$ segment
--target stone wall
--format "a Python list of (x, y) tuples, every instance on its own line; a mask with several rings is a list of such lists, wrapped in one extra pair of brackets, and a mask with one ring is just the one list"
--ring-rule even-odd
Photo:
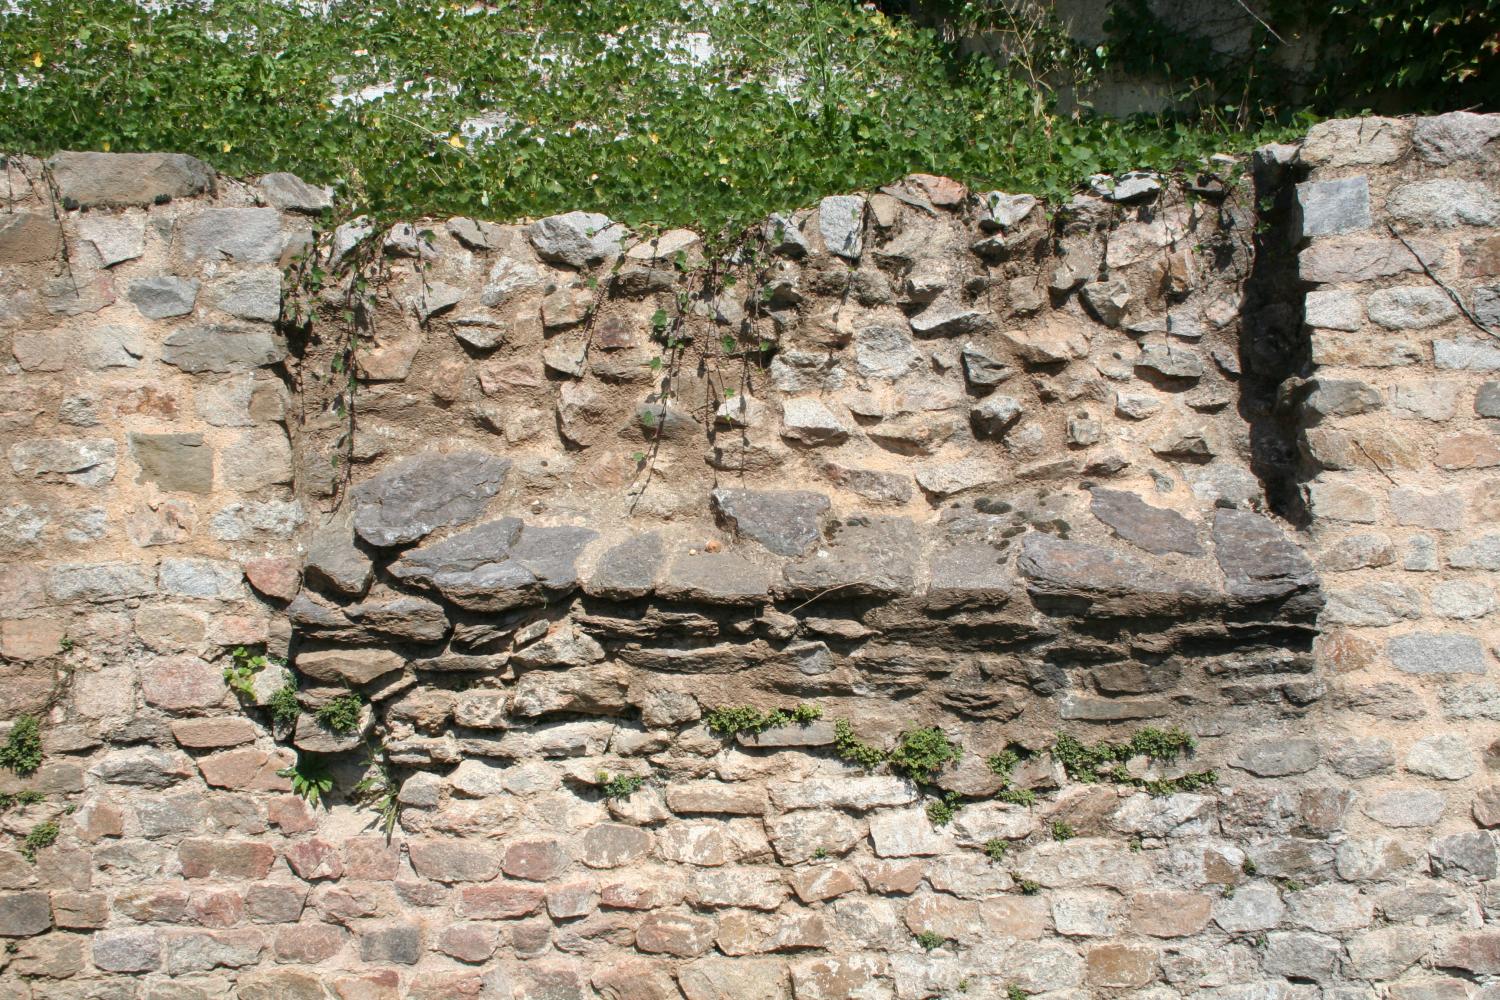
[[(686, 231), (639, 235), (589, 212), (506, 226), (455, 218), (375, 230), (288, 174), (239, 183), (187, 157), (70, 153), (9, 161), (0, 231), (0, 477), (0, 721), (39, 716), (45, 756), (33, 775), (0, 769), (0, 997), (679, 998), (1238, 997), (1486, 997), (1500, 962), (1488, 883), (1500, 870), (1496, 686), (1493, 570), (1500, 561), (1498, 326), (1497, 117), (1326, 122), (1304, 141), (1173, 178), (1125, 174), (1055, 208), (922, 175), (771, 220), (726, 251)], [(316, 805), (293, 792), (291, 768), (330, 784)]]

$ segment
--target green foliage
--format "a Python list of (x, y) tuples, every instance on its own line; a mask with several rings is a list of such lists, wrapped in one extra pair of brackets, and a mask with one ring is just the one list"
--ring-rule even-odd
[(266, 705), (274, 721), (280, 725), (289, 726), (295, 723), (301, 711), (298, 699), (298, 688), (295, 680), (290, 679), (273, 694)]
[(1020, 789), (1013, 786), (1011, 782), (1014, 769), (1021, 761), (1026, 754), (1023, 747), (1009, 746), (1003, 750), (986, 758), (986, 764), (990, 771), (1002, 779), (1002, 787), (996, 794), (996, 798), (1007, 803), (1029, 807), (1036, 802), (1036, 793), (1029, 789)]
[(1020, 877), (1012, 872), (1012, 877), (1018, 887), (1023, 895), (1035, 895), (1039, 893), (1041, 889), (1041, 885), (1036, 881)]
[(372, 748), (365, 775), (355, 785), (352, 791), (355, 799), (375, 807), (380, 819), (380, 826), (389, 841), (397, 822), (399, 810), (399, 786), (394, 777), (382, 745)]
[(38, 769), (43, 759), (43, 752), (39, 720), (35, 715), (25, 714), (18, 717), (12, 725), (4, 745), (0, 747), (0, 767), (4, 767), (23, 777), (31, 775)]
[(75, 646), (75, 640), (65, 634), (59, 641), (59, 651), (65, 653), (70, 652)]
[(21, 852), (28, 862), (35, 863), (37, 850), (53, 845), (58, 839), (60, 832), (60, 828), (57, 822), (50, 820), (39, 824), (31, 829), (23, 840), (21, 847)]
[(261, 652), (256, 652), (241, 645), (231, 650), (231, 661), (224, 671), (224, 678), (229, 687), (238, 695), (253, 700), (255, 696), (253, 684), (255, 675), (261, 670), (272, 664), (280, 665), (280, 661)]
[(999, 837), (987, 839), (983, 846), (984, 853), (990, 860), (997, 863), (1003, 860), (1008, 850), (1008, 842)]
[(928, 781), (940, 772), (944, 766), (961, 758), (963, 749), (951, 741), (939, 727), (927, 727), (903, 731), (898, 737), (896, 747), (887, 755), (887, 761), (892, 771), (919, 783)]
[(1247, 856), (1242, 863), (1241, 867), (1242, 873), (1253, 878), (1258, 872), (1258, 868), (1255, 862)]
[(1058, 734), (1051, 751), (1071, 780), (1087, 783), (1104, 781), (1136, 787), (1156, 796), (1213, 787), (1218, 781), (1217, 773), (1211, 770), (1192, 772), (1175, 778), (1146, 780), (1130, 775), (1124, 766), (1133, 757), (1145, 757), (1155, 762), (1170, 763), (1182, 755), (1192, 753), (1197, 743), (1190, 734), (1174, 728), (1164, 729), (1145, 727), (1134, 734), (1128, 742), (1118, 743), (1106, 741), (1087, 745), (1067, 734)]
[(704, 714), (704, 723), (711, 732), (726, 737), (741, 734), (755, 734), (770, 729), (794, 724), (806, 724), (822, 717), (821, 707), (808, 704), (799, 704), (790, 710), (776, 709), (764, 712), (749, 706), (716, 708)]
[(608, 772), (600, 770), (596, 776), (596, 781), (601, 793), (606, 799), (615, 800), (622, 800), (627, 799), (642, 787), (646, 782), (646, 777), (621, 775), (611, 776)]
[(942, 935), (930, 930), (925, 930), (914, 935), (916, 941), (925, 951), (931, 951), (947, 944), (949, 939)]
[(868, 770), (879, 766), (888, 760), (887, 752), (859, 738), (855, 734), (851, 723), (843, 719), (835, 720), (835, 751), (840, 759)]
[(0, 813), (6, 812), (13, 808), (38, 803), (45, 799), (44, 793), (35, 789), (24, 789), (18, 792), (0, 792)]
[(1070, 824), (1062, 820), (1055, 820), (1051, 822), (1049, 829), (1052, 839), (1060, 842), (1072, 839), (1075, 835), (1075, 830)]
[(1031, 995), (1017, 985), (1012, 984), (1007, 986), (1006, 991), (1006, 1000), (1024, 1000)]
[(313, 806), (317, 806), (333, 788), (333, 776), (322, 762), (305, 755), (299, 755), (298, 760), (292, 765), (277, 771), (278, 776), (290, 779), (294, 793), (304, 798)]
[(173, 150), (192, 153), (235, 175), (290, 170), (315, 183), (338, 183), (352, 210), (383, 222), (435, 213), (514, 219), (597, 205), (631, 225), (693, 225), (713, 233), (738, 231), (769, 212), (806, 204), (831, 191), (873, 188), (916, 170), (946, 174), (975, 185), (1065, 197), (1079, 179), (1095, 171), (1192, 165), (1208, 153), (1252, 147), (1275, 136), (1228, 128), (1217, 122), (1115, 121), (1058, 114), (1043, 79), (1056, 64), (1084, 68), (1051, 22), (1020, 25), (1026, 53), (1002, 68), (926, 28), (844, 0), (769, 0), (752, 4), (711, 4), (695, 0), (592, 0), (577, 4), (452, 4), (445, 0), (411, 0), (390, 4), (337, 0), (315, 5), (258, 0), (140, 5), (132, 0), (30, 0), (0, 20), (0, 150), (47, 153), (56, 149)]
[(946, 826), (954, 817), (961, 802), (961, 796), (955, 792), (949, 792), (939, 798), (934, 798), (929, 801), (926, 807), (926, 815), (936, 828)]
[(334, 698), (320, 706), (316, 711), (316, 718), (323, 725), (335, 733), (344, 734), (352, 733), (358, 728), (363, 702), (357, 694), (350, 692)]
[[(1201, 104), (1206, 94), (1233, 105), (1230, 110), (1241, 119), (1289, 118), (1306, 103), (1325, 113), (1376, 106), (1409, 112), (1447, 110), (1478, 105), (1492, 108), (1500, 94), (1500, 70), (1495, 57), (1500, 48), (1500, 4), (1493, 0), (1458, 3), (1447, 0), (1335, 0), (1326, 4), (1310, 4), (1300, 0), (1265, 0), (1253, 5), (1258, 16), (1246, 19), (1246, 45), (1222, 45), (1209, 34), (1173, 27), (1150, 0), (1113, 0), (1105, 27), (1110, 40), (1093, 54), (1096, 71), (1106, 65), (1167, 81), (1182, 99)], [(1208, 31), (1224, 30), (1222, 21), (1204, 21)]]

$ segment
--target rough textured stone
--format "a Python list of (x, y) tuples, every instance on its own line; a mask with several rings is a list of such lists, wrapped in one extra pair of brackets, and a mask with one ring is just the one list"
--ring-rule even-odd
[(269, 327), (210, 326), (183, 327), (175, 330), (164, 339), (161, 357), (164, 362), (189, 373), (222, 373), (242, 371), (274, 364), (286, 358), (285, 341)]
[(171, 153), (127, 153), (59, 152), (47, 161), (61, 198), (83, 207), (122, 205), (148, 206), (177, 198), (189, 197), (211, 191), (214, 184), (214, 171), (206, 164), (190, 156)]
[(821, 494), (803, 491), (760, 491), (737, 489), (717, 489), (710, 495), (714, 509), (737, 534), (754, 540), (776, 554), (787, 556), (798, 556), (805, 553), (821, 539), (821, 524), (830, 507), (828, 498)]
[(543, 259), (579, 268), (618, 254), (626, 233), (625, 228), (601, 214), (575, 211), (542, 219), (527, 228), (527, 237)]
[(168, 276), (137, 279), (130, 284), (127, 296), (143, 316), (149, 319), (161, 319), (185, 315), (192, 312), (199, 290), (199, 282), (195, 279), (186, 279)]
[(1096, 488), (1091, 493), (1090, 509), (1094, 516), (1111, 528), (1117, 536), (1146, 551), (1158, 554), (1177, 552), (1191, 556), (1203, 555), (1204, 551), (1197, 539), (1197, 528), (1179, 513), (1147, 504), (1137, 494)]
[(475, 519), (503, 484), (511, 465), (510, 461), (480, 452), (464, 451), (444, 455), (432, 453), (402, 460), (354, 488), (354, 531), (373, 545), (385, 547), (416, 541), (440, 527), (466, 523)]
[(1368, 228), (1371, 222), (1368, 178), (1361, 176), (1353, 176), (1335, 180), (1308, 182), (1297, 185), (1296, 194), (1301, 217), (1300, 221), (1301, 237), (1306, 238), (1352, 232)]

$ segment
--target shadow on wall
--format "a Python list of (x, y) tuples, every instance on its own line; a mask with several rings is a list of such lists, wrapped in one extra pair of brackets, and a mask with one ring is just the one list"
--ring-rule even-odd
[(1240, 362), (1241, 366), (1239, 413), (1249, 427), (1252, 471), (1261, 482), (1270, 508), (1295, 526), (1306, 527), (1311, 518), (1301, 486), (1296, 402), (1281, 390), (1288, 379), (1307, 377), (1311, 370), (1311, 341), (1304, 323), (1305, 291), (1298, 277), (1298, 242), (1295, 146), (1273, 145), (1255, 151), (1253, 179), (1257, 217), (1252, 268), (1244, 288), (1241, 310)]

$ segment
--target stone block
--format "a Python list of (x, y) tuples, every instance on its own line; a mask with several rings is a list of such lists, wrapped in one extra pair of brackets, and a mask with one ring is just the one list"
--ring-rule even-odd
[(54, 182), (63, 200), (81, 207), (110, 206), (147, 206), (212, 192), (216, 175), (210, 166), (189, 155), (173, 153), (111, 153), (66, 151), (57, 153), (47, 161)]
[(1305, 182), (1297, 185), (1296, 194), (1299, 209), (1300, 237), (1304, 239), (1353, 232), (1368, 228), (1371, 222), (1368, 178), (1364, 176), (1352, 176), (1334, 180)]

